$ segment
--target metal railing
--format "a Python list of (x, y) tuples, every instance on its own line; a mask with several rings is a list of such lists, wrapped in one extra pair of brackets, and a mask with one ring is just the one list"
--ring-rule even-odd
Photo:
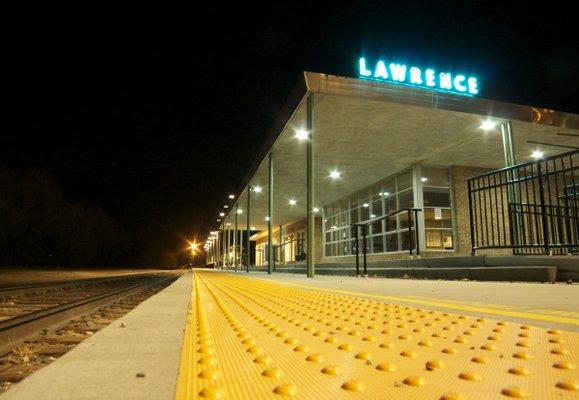
[[(405, 212), (408, 214), (408, 226), (409, 248), (409, 254), (413, 256), (413, 230), (415, 237), (415, 241), (414, 239), (416, 255), (420, 255), (419, 230), (417, 221), (418, 219), (418, 212), (422, 212), (422, 209), (412, 208), (402, 208), (386, 215), (363, 222), (352, 224), (349, 226), (354, 227), (355, 233), (355, 240), (356, 274), (360, 276), (359, 243), (359, 231), (362, 230), (363, 269), (364, 271), (364, 275), (368, 275), (367, 268), (367, 227), (375, 223), (384, 220)], [(412, 219), (412, 215), (414, 223), (411, 223)]]
[(471, 240), (473, 255), (477, 250), (490, 249), (510, 249), (513, 254), (573, 254), (579, 250), (579, 149), (567, 153), (535, 161), (528, 162), (486, 173), (468, 180)]

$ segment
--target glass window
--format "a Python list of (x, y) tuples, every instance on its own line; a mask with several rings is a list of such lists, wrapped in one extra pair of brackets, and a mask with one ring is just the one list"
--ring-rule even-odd
[(428, 167), (424, 167), (422, 170), (422, 178), (424, 186), (449, 187), (449, 174), (447, 169), (434, 168)]
[(413, 184), (412, 179), (412, 170), (408, 170), (397, 176), (397, 191), (400, 191), (404, 189), (411, 188), (412, 188)]
[[(396, 211), (400, 209), (414, 207), (413, 174), (411, 168), (399, 174), (384, 179), (358, 192), (333, 203), (323, 209), (326, 220), (324, 224), (324, 233), (326, 256), (337, 256), (355, 253), (354, 245), (355, 229), (350, 224), (368, 221)], [(429, 249), (445, 249), (452, 248), (452, 219), (448, 171), (444, 169), (424, 167), (422, 171), (422, 179), (424, 212), (418, 215), (424, 218)], [(410, 245), (408, 230), (409, 223), (414, 224), (413, 213), (409, 222), (408, 213), (403, 213), (371, 224), (367, 229), (368, 250), (375, 253), (408, 250)], [(362, 236), (360, 230), (359, 235), (360, 241)]]
[(371, 238), (372, 244), (372, 252), (375, 253), (380, 253), (384, 252), (383, 237), (382, 235), (378, 235), (380, 236), (375, 236)]
[(424, 206), (429, 207), (427, 206), (446, 207), (450, 207), (450, 192), (449, 188), (431, 187), (424, 186), (423, 189), (424, 202)]
[(389, 234), (385, 236), (386, 242), (386, 251), (390, 252), (394, 251), (398, 251), (398, 234), (396, 233), (392, 233), (394, 234)]

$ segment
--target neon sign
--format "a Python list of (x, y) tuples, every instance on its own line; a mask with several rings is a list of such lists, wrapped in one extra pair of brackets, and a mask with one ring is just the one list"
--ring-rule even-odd
[(428, 68), (425, 69), (398, 63), (387, 63), (383, 60), (379, 60), (374, 64), (369, 64), (364, 57), (359, 59), (359, 77), (361, 78), (407, 85), (411, 86), (452, 93), (473, 96), (479, 93), (477, 78), (460, 74), (453, 74), (449, 72), (443, 72)]

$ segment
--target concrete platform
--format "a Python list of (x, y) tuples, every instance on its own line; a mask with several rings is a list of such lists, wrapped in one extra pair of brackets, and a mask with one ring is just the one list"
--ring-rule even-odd
[[(192, 275), (189, 273), (182, 276), (173, 284), (161, 292), (145, 301), (132, 311), (84, 341), (61, 358), (17, 384), (1, 396), (1, 400), (22, 399), (66, 400), (91, 399), (170, 399), (174, 397), (187, 314), (191, 291)], [(145, 377), (136, 377), (142, 373)]]

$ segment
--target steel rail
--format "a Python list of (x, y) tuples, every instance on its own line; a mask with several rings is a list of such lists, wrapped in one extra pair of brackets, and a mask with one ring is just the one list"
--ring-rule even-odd
[(41, 330), (48, 329), (55, 329), (70, 320), (84, 315), (96, 309), (110, 304), (120, 299), (142, 291), (144, 287), (153, 286), (164, 282), (168, 280), (174, 280), (178, 276), (171, 276), (167, 277), (159, 277), (121, 289), (79, 300), (66, 303), (2, 321), (0, 321), (0, 356), (6, 354), (17, 345), (22, 342), (33, 338), (38, 335)]
[(135, 278), (142, 277), (151, 277), (159, 274), (132, 274), (130, 275), (125, 275), (113, 276), (98, 278), (94, 278), (75, 280), (46, 282), (26, 285), (8, 286), (0, 287), (0, 298), (5, 298), (19, 296), (35, 292), (46, 289), (46, 290), (59, 289), (74, 286), (97, 284), (107, 282), (111, 282)]

